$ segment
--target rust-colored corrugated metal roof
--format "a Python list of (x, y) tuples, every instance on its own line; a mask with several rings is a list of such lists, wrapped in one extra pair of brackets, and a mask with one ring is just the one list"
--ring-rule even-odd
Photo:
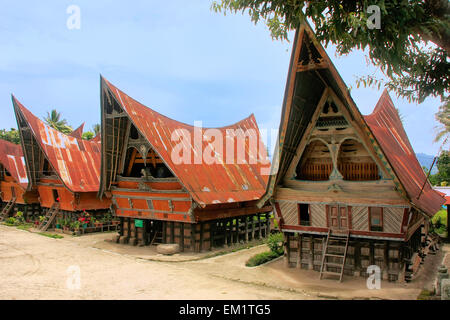
[(6, 169), (20, 186), (24, 189), (26, 189), (28, 185), (28, 179), (26, 171), (25, 161), (22, 150), (21, 146), (12, 143), (4, 140), (0, 139), (0, 162)]
[(445, 205), (450, 205), (450, 186), (437, 186), (433, 188), (434, 190), (444, 197), (445, 197), (446, 201), (444, 204)]
[(394, 170), (398, 178), (406, 190), (410, 199), (413, 204), (431, 216), (435, 214), (441, 207), (445, 201), (444, 197), (432, 189), (431, 185), (427, 182), (418, 200), (417, 199), (427, 177), (418, 161), (404, 129), (400, 118), (386, 89), (377, 104), (372, 114), (363, 117), (370, 128)]
[(85, 123), (82, 123), (78, 128), (72, 131), (73, 132), (69, 134), (69, 136), (80, 139), (82, 139), (82, 136), (84, 128)]
[[(117, 101), (129, 116), (136, 127), (165, 162), (169, 168), (190, 193), (194, 200), (202, 206), (211, 204), (250, 201), (260, 199), (265, 192), (270, 166), (270, 162), (253, 113), (247, 118), (233, 125), (216, 129), (221, 135), (224, 148), (217, 150), (207, 141), (202, 141), (202, 150), (214, 150), (214, 157), (219, 162), (210, 164), (203, 163), (197, 164), (193, 163), (195, 155), (194, 139), (183, 140), (191, 155), (191, 163), (176, 164), (171, 156), (175, 146), (180, 144), (170, 138), (174, 135), (180, 137), (175, 131), (181, 129), (185, 133), (194, 138), (194, 127), (168, 118), (143, 105), (130, 97), (107, 81), (103, 79)], [(245, 155), (246, 163), (236, 163), (237, 152), (235, 148), (233, 161), (227, 161), (226, 147), (227, 141), (233, 139), (231, 135), (227, 135), (227, 130), (241, 129), (252, 136), (259, 146), (254, 150), (245, 142)], [(235, 140), (246, 141), (244, 136), (238, 135)], [(206, 128), (202, 128), (202, 134), (208, 133)]]
[(99, 188), (99, 181), (101, 154), (101, 146), (100, 142), (93, 142), (69, 136), (62, 133), (50, 127), (33, 114), (26, 108), (13, 96), (13, 100), (26, 121), (41, 149), (56, 172), (66, 187), (73, 192), (97, 192)]

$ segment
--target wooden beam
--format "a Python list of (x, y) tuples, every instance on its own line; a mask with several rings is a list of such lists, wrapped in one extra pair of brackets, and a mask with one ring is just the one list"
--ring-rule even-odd
[(129, 176), (131, 173), (132, 167), (133, 167), (137, 152), (137, 149), (134, 148), (133, 151), (129, 164), (128, 163), (127, 174), (125, 175)]
[(180, 224), (180, 246), (181, 252), (184, 252), (184, 224), (182, 221)]
[(256, 206), (252, 207), (235, 208), (227, 209), (219, 209), (211, 210), (213, 209), (204, 210), (198, 209), (195, 211), (196, 221), (203, 221), (216, 219), (220, 219), (232, 217), (249, 215), (257, 213), (261, 213), (270, 212), (274, 209), (269, 205), (262, 208), (257, 208)]

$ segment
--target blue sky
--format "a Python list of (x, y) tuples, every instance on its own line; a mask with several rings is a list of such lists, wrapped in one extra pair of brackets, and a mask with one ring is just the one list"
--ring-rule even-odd
[[(161, 113), (180, 121), (191, 124), (200, 119), (205, 127), (223, 126), (234, 123), (254, 113), (260, 127), (269, 129), (278, 127), (292, 44), (273, 40), (263, 22), (255, 26), (247, 15), (227, 15), (217, 14), (210, 10), (211, 0), (133, 1), (39, 1), (30, 5), (30, 1), (18, 0), (3, 5), (0, 14), (0, 94), (0, 128), (16, 127), (10, 96), (13, 92), (19, 100), (41, 119), (52, 108), (59, 110), (74, 128), (85, 121), (87, 130), (100, 121), (99, 75), (101, 74), (132, 97)], [(437, 123), (433, 117), (440, 104), (439, 99), (428, 99), (420, 105), (409, 103), (390, 94), (403, 117), (405, 127), (415, 151), (435, 155), (440, 146), (433, 142)], [(327, 51), (348, 86), (353, 87), (352, 96), (363, 114), (371, 113), (382, 91), (356, 87), (355, 76), (371, 74), (377, 70), (367, 65), (364, 53), (356, 52), (344, 57), (336, 57), (332, 46)], [(81, 30), (70, 30), (65, 26), (69, 15), (65, 10), (73, 4), (81, 8)]]

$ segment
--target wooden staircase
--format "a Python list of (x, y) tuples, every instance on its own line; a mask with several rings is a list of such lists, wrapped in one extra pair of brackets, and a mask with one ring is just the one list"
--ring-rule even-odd
[(163, 238), (162, 223), (158, 221), (154, 221), (150, 222), (152, 223), (151, 227), (150, 236), (151, 242), (150, 240), (150, 245), (159, 244), (163, 243)]
[(40, 224), (38, 228), (38, 229), (42, 231), (46, 231), (52, 223), (54, 220), (59, 211), (59, 207), (60, 207), (58, 202), (55, 202), (47, 212), (45, 216), (45, 218)]
[(6, 205), (3, 209), (0, 215), (0, 221), (2, 221), (8, 218), (9, 214), (14, 207), (16, 199), (16, 197), (13, 197)]
[[(328, 275), (339, 276), (339, 281), (342, 282), (344, 270), (348, 247), (350, 233), (348, 229), (346, 232), (338, 231), (333, 231), (329, 228), (325, 247), (323, 250), (322, 262), (320, 272), (320, 279), (322, 279), (323, 275)], [(328, 261), (329, 257), (336, 261)]]

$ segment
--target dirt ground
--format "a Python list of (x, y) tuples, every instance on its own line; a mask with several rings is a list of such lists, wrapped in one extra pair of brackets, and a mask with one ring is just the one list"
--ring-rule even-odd
[[(345, 277), (343, 283), (339, 283), (335, 280), (318, 280), (318, 272), (287, 268), (282, 258), (262, 266), (251, 268), (245, 267), (245, 261), (251, 256), (259, 252), (266, 251), (267, 247), (263, 245), (216, 257), (209, 257), (210, 253), (200, 255), (188, 254), (181, 254), (168, 257), (157, 254), (154, 247), (135, 247), (111, 243), (112, 233), (97, 234), (75, 237), (64, 235), (64, 239), (54, 239), (11, 227), (0, 225), (0, 299), (229, 299), (233, 300), (250, 299), (400, 299), (415, 299), (423, 288), (430, 285), (434, 277), (434, 271), (441, 262), (444, 250), (439, 251), (439, 254), (428, 258), (419, 277), (409, 284), (390, 283), (383, 281), (381, 290), (367, 290), (365, 279), (349, 277)], [(79, 283), (73, 276), (80, 271)]]

